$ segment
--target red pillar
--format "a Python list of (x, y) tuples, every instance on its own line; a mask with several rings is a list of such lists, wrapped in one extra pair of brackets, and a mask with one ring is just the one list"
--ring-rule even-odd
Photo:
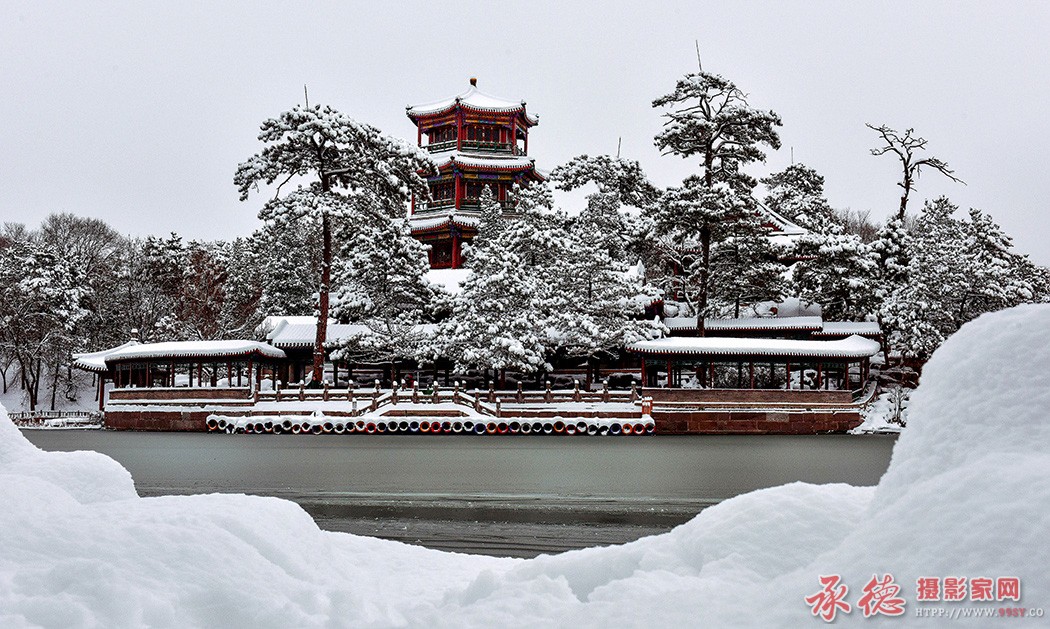
[(462, 175), (460, 172), (456, 171), (454, 175), (455, 179), (455, 201), (454, 206), (456, 209), (460, 209), (463, 196), (463, 192)]
[(666, 365), (667, 373), (667, 388), (673, 388), (673, 379), (672, 362), (669, 358)]
[(105, 373), (99, 375), (99, 390), (98, 394), (99, 404), (99, 411), (104, 411), (105, 381)]
[(786, 385), (786, 389), (791, 389), (791, 366), (790, 362), (786, 362), (786, 377), (787, 381)]
[(454, 230), (452, 237), (452, 268), (457, 269), (461, 267), (461, 240), (458, 232)]
[(457, 127), (456, 146), (456, 150), (460, 152), (461, 148), (463, 135), (463, 116), (462, 109), (458, 109), (456, 115)]
[(646, 363), (644, 354), (642, 355), (640, 368), (641, 384), (642, 388), (646, 388), (646, 376), (645, 365)]
[(529, 130), (525, 129), (524, 134), (524, 143), (523, 152), (526, 156), (528, 153), (528, 131)]

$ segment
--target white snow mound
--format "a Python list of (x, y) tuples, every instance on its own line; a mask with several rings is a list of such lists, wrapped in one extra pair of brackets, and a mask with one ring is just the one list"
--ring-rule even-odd
[[(1007, 606), (1050, 607), (1050, 467), (1048, 410), (1050, 406), (1050, 346), (1043, 337), (1050, 324), (1050, 305), (1021, 307), (979, 318), (950, 338), (928, 363), (910, 409), (909, 425), (898, 440), (890, 467), (877, 488), (796, 483), (746, 494), (716, 505), (671, 532), (617, 547), (594, 548), (524, 561), (444, 553), (369, 538), (320, 531), (304, 511), (287, 501), (238, 495), (136, 498), (129, 474), (109, 458), (93, 453), (45, 453), (28, 444), (0, 411), (0, 622), (0, 626), (325, 627), (533, 627), (822, 626), (802, 598), (819, 590), (818, 575), (840, 574), (854, 606), (871, 574), (892, 573), (907, 603), (905, 619), (884, 619), (887, 626), (986, 626), (1015, 618), (916, 619), (915, 585), (917, 576), (1021, 577), (1022, 602)], [(856, 608), (836, 621), (854, 625), (871, 623)]]

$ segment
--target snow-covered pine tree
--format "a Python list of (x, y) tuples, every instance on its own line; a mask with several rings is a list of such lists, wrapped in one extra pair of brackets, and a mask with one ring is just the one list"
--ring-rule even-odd
[(491, 186), (485, 186), (479, 197), (479, 220), (475, 242), (471, 246), (476, 246), (481, 243), (494, 241), (502, 232), (505, 225), (505, 221), (501, 204), (496, 197)]
[(842, 227), (835, 213), (825, 197), (824, 190), (824, 177), (811, 168), (801, 163), (795, 163), (780, 171), (760, 180), (766, 186), (767, 192), (764, 202), (770, 209), (812, 232), (823, 234), (837, 234), (842, 232)]
[(536, 316), (535, 301), (537, 293), (544, 289), (542, 281), (531, 274), (523, 259), (503, 243), (502, 237), (486, 246), (473, 248), (467, 262), (471, 272), (465, 281), (461, 292), (454, 300), (451, 316), (443, 322), (435, 339), (439, 344), (432, 349), (434, 353), (454, 360), (459, 370), (472, 368), (491, 369), (501, 373), (508, 369), (528, 373), (551, 369), (546, 360), (547, 349), (542, 338), (544, 332), (542, 320)]
[(653, 287), (643, 285), (641, 277), (629, 274), (627, 266), (611, 257), (603, 242), (601, 228), (587, 220), (577, 220), (572, 225), (569, 235), (569, 248), (566, 255), (552, 262), (550, 270), (551, 279), (544, 309), (547, 323), (545, 340), (548, 350), (565, 356), (587, 358), (586, 385), (589, 389), (601, 356), (613, 357), (626, 345), (637, 341), (661, 337), (666, 331), (661, 324), (640, 318), (647, 304), (651, 303), (659, 292)]
[(710, 289), (712, 297), (710, 304), (715, 315), (740, 318), (742, 306), (748, 306), (761, 301), (778, 300), (783, 297), (786, 286), (784, 278), (784, 266), (779, 260), (781, 253), (770, 241), (754, 207), (750, 208), (729, 220), (722, 223), (718, 232), (719, 237), (712, 247), (711, 260)]
[(84, 343), (77, 330), (88, 314), (84, 306), (90, 290), (75, 266), (53, 254), (33, 239), (25, 239), (0, 248), (0, 343), (6, 353), (13, 357), (18, 367), (31, 411), (38, 409), (41, 382), (48, 382), (52, 389), (51, 406), (53, 410), (59, 374), (57, 368), (71, 359), (70, 354)]
[(968, 272), (972, 287), (968, 299), (959, 310), (959, 319), (964, 323), (986, 312), (990, 312), (1037, 300), (1039, 289), (1028, 269), (1030, 263), (1026, 257), (1014, 252), (1012, 240), (989, 215), (972, 207), (969, 212), (969, 231), (971, 236), (970, 261)]
[(320, 281), (321, 253), (322, 248), (319, 227), (312, 216), (304, 216), (296, 220), (283, 215), (281, 222), (267, 221), (251, 236), (252, 246), (256, 253), (261, 294), (259, 298), (257, 318), (261, 319), (267, 316), (316, 316), (317, 290)]
[(915, 222), (915, 228), (905, 241), (908, 248), (908, 273), (897, 276), (904, 281), (888, 285), (892, 288), (885, 294), (881, 309), (882, 322), (891, 347), (906, 356), (924, 359), (961, 325), (958, 311), (970, 292), (968, 230), (964, 222), (954, 217), (958, 208), (945, 197), (926, 202)]
[(328, 321), (333, 253), (332, 236), (334, 223), (356, 224), (362, 212), (382, 211), (393, 217), (403, 215), (407, 203), (413, 194), (428, 198), (428, 188), (420, 173), (432, 170), (433, 164), (424, 152), (404, 141), (386, 136), (373, 126), (360, 123), (328, 106), (298, 107), (262, 122), (259, 140), (265, 144), (264, 150), (239, 165), (234, 180), (243, 201), (260, 182), (269, 185), (280, 181), (275, 194), (280, 195), (282, 185), (296, 179), (306, 179), (307, 183), (283, 198), (277, 196), (260, 214), (261, 218), (279, 223), (292, 222), (306, 215), (315, 216), (320, 226), (321, 242), (321, 279), (318, 292), (318, 323), (314, 349), (313, 380), (319, 383), (323, 376), (324, 348)]
[(624, 205), (640, 209), (650, 207), (659, 195), (658, 190), (648, 180), (638, 162), (602, 155), (596, 156), (580, 155), (554, 170), (550, 177), (559, 189), (569, 191), (593, 184), (598, 189), (586, 197), (587, 204), (580, 214), (578, 220), (591, 223), (593, 234), (616, 262), (630, 262), (628, 257), (631, 246), (629, 223), (631, 219), (621, 210)]
[(791, 271), (791, 291), (802, 299), (820, 305), (826, 320), (860, 321), (875, 312), (875, 280), (876, 264), (869, 246), (863, 242), (859, 236), (851, 233), (826, 233), (812, 232), (798, 238), (794, 244), (793, 255), (796, 259)]
[(357, 224), (340, 236), (341, 246), (335, 274), (332, 314), (337, 320), (363, 325), (361, 333), (329, 346), (333, 359), (389, 363), (393, 373), (399, 361), (420, 357), (424, 353), (420, 345), (426, 340), (422, 324), (432, 322), (442, 300), (439, 290), (426, 279), (429, 266), (424, 246), (412, 237), (407, 223), (403, 218), (393, 219), (381, 212), (374, 212), (365, 221)]
[[(743, 165), (766, 159), (762, 147), (780, 148), (780, 139), (774, 127), (782, 125), (779, 116), (771, 111), (761, 111), (750, 106), (745, 95), (735, 84), (721, 76), (700, 71), (686, 76), (679, 80), (674, 91), (655, 100), (653, 107), (669, 107), (663, 129), (655, 138), (656, 145), (661, 151), (685, 157), (700, 157), (701, 174), (687, 178), (680, 188), (669, 190), (656, 208), (656, 222), (683, 251), (681, 262), (686, 263), (679, 271), (688, 279), (685, 284), (702, 334), (704, 318), (707, 314), (710, 289), (711, 249), (721, 223), (740, 215), (737, 210), (747, 207), (743, 197), (749, 197), (756, 181), (740, 171)], [(696, 247), (695, 256), (686, 256), (684, 250)]]

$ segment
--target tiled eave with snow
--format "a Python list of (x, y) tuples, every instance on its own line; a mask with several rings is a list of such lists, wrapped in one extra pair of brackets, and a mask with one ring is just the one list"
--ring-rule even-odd
[(94, 352), (74, 354), (72, 366), (79, 369), (99, 373), (106, 372), (110, 369), (106, 364), (106, 359), (115, 353), (129, 347), (139, 345), (139, 342), (132, 340), (118, 346), (104, 350)]
[(671, 337), (634, 343), (627, 346), (628, 351), (649, 356), (716, 356), (811, 359), (863, 360), (874, 355), (880, 350), (879, 342), (854, 335), (842, 340), (814, 340), (764, 339), (725, 337)]
[[(287, 349), (300, 348), (311, 348), (315, 345), (317, 328), (316, 318), (310, 317), (311, 322), (300, 322), (280, 324), (266, 337), (274, 347)], [(328, 323), (326, 334), (326, 343), (332, 343), (347, 339), (351, 337), (372, 334), (371, 330), (367, 325), (352, 324)]]
[(512, 101), (497, 97), (478, 90), (476, 86), (471, 85), (466, 91), (455, 96), (424, 104), (406, 106), (406, 115), (418, 125), (421, 118), (427, 118), (439, 116), (450, 112), (459, 107), (463, 109), (483, 113), (520, 114), (526, 124), (530, 126), (538, 125), (539, 120), (538, 116), (527, 113), (525, 101)]
[[(430, 156), (435, 168), (439, 170), (446, 168), (450, 165), (454, 165), (477, 170), (520, 172), (524, 171), (535, 171), (535, 159), (527, 156), (482, 156), (454, 150), (431, 154)], [(543, 178), (542, 174), (536, 172), (537, 176)]]
[(862, 336), (872, 338), (881, 336), (881, 330), (877, 322), (844, 322), (830, 321), (824, 323), (822, 329), (813, 332), (811, 336), (818, 337), (842, 337), (854, 335)]
[(480, 220), (478, 216), (472, 214), (459, 212), (451, 213), (438, 211), (433, 214), (418, 214), (410, 217), (409, 222), (411, 233), (415, 235), (446, 230), (453, 225), (466, 229), (476, 229)]
[[(728, 319), (705, 319), (705, 329), (712, 331), (806, 331), (815, 332), (821, 330), (825, 324), (820, 316), (798, 316), (796, 317), (759, 317)], [(697, 317), (670, 317), (663, 320), (664, 325), (671, 331), (697, 330)]]
[(118, 363), (158, 360), (195, 360), (220, 359), (227, 360), (235, 358), (260, 358), (281, 359), (286, 358), (285, 351), (262, 342), (243, 340), (218, 340), (216, 341), (180, 341), (144, 344), (127, 347), (108, 355), (104, 362), (109, 366)]

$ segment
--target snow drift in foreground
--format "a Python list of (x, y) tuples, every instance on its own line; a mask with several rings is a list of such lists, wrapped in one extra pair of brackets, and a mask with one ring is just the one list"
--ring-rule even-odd
[[(617, 547), (595, 548), (527, 560), (501, 559), (446, 553), (363, 537), (320, 531), (306, 513), (289, 501), (239, 495), (137, 498), (129, 474), (113, 460), (95, 453), (44, 453), (34, 447), (0, 414), (0, 626), (222, 626), (226, 627), (395, 626), (559, 626), (821, 626), (802, 598), (819, 590), (818, 575), (840, 574), (853, 604), (871, 575), (892, 573), (907, 603), (906, 620), (884, 618), (885, 625), (938, 625), (938, 619), (916, 618), (915, 583), (919, 576), (1021, 577), (1023, 607), (1050, 607), (1050, 543), (1050, 427), (1045, 416), (1050, 406), (1050, 346), (1043, 337), (1050, 324), (1050, 306), (1027, 306), (983, 317), (965, 326), (934, 355), (912, 400), (909, 425), (896, 446), (889, 470), (876, 488), (796, 483), (743, 495), (716, 505), (671, 532)], [(871, 623), (857, 609), (837, 621)]]

